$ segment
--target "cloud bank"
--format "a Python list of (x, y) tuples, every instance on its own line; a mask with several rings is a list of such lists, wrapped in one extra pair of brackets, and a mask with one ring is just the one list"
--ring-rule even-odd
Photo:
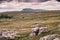
[(20, 11), (25, 8), (29, 8), (36, 9), (40, 9), (53, 10), (60, 10), (60, 2), (58, 2), (55, 0), (49, 0), (51, 1), (42, 2), (38, 3), (40, 2), (27, 2), (29, 3), (25, 2), (18, 2), (20, 3), (14, 2), (5, 2), (0, 4), (0, 12), (11, 11)]

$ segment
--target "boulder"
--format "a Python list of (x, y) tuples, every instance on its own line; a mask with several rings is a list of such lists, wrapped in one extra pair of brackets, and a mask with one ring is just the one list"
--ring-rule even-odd
[(48, 27), (40, 27), (39, 30), (39, 35), (43, 32), (48, 32), (49, 31)]
[(38, 40), (55, 40), (53, 39), (57, 40), (55, 38), (59, 37), (58, 36), (57, 34), (52, 34), (54, 35), (48, 35), (41, 38)]
[(39, 33), (39, 27), (36, 27), (32, 29), (32, 33), (36, 35), (40, 34)]
[(48, 30), (49, 32), (48, 27), (40, 27), (40, 32), (48, 32)]
[(31, 36), (35, 35), (39, 35), (43, 32), (48, 32), (49, 31), (47, 27), (34, 27), (36, 28), (32, 28), (32, 31), (30, 35)]
[(56, 38), (52, 40), (60, 40), (60, 37)]

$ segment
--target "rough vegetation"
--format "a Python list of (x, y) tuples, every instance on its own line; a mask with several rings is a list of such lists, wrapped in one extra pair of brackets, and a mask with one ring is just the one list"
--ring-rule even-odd
[(0, 14), (0, 19), (6, 18), (10, 18), (8, 19), (12, 18), (13, 18), (13, 17), (6, 14)]
[[(0, 21), (0, 28), (4, 28), (9, 29), (7, 28), (15, 29), (20, 33), (19, 34), (18, 33), (19, 37), (17, 37), (14, 39), (10, 39), (6, 38), (8, 39), (4, 38), (0, 38), (3, 40), (39, 40), (40, 38), (41, 37), (52, 34), (56, 34), (60, 35), (60, 11), (50, 11), (46, 12), (42, 12), (28, 13), (22, 13), (18, 12), (14, 13), (15, 12), (7, 13), (6, 12), (7, 15), (12, 16), (14, 17), (9, 19), (10, 18), (1, 18)], [(32, 31), (31, 28), (34, 28), (33, 24), (34, 26), (36, 22), (37, 23), (41, 26), (38, 27), (46, 27), (47, 26), (50, 31), (46, 33), (42, 33), (42, 34), (37, 36), (29, 37), (29, 35), (31, 32)], [(18, 31), (20, 29), (27, 29), (25, 30)], [(4, 14), (4, 13), (3, 12), (3, 14)], [(0, 13), (0, 15), (1, 15), (1, 14)]]

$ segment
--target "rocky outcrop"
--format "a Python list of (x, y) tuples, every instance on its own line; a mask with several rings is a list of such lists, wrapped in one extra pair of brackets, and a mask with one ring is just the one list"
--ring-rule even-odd
[(60, 36), (56, 34), (52, 34), (54, 35), (48, 35), (41, 38), (38, 40), (60, 40)]
[(32, 29), (32, 33), (29, 35), (32, 36), (37, 35), (35, 36), (42, 34), (42, 32), (48, 32), (49, 31), (47, 27), (42, 27), (38, 28), (40, 27), (36, 27)]
[(53, 40), (60, 40), (60, 37), (56, 38)]
[(9, 29), (0, 29), (0, 38), (4, 38), (2, 37), (8, 38), (9, 36), (10, 39), (14, 39), (17, 35), (18, 32), (16, 30), (12, 29), (11, 30)]

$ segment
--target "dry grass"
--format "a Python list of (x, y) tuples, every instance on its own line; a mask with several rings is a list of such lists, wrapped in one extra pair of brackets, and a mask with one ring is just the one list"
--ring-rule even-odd
[[(7, 14), (13, 16), (13, 18), (9, 19), (0, 19), (0, 28), (14, 28), (19, 29), (20, 28), (21, 29), (22, 28), (27, 30), (19, 30), (21, 31), (16, 30), (18, 31), (20, 35), (26, 35), (26, 37), (21, 38), (17, 38), (20, 40), (37, 40), (41, 37), (45, 35), (57, 33), (58, 34), (60, 34), (60, 31), (58, 31), (58, 25), (60, 25), (60, 12), (56, 11), (57, 12), (47, 12), (43, 13), (45, 12), (41, 13), (19, 13), (13, 14), (15, 13), (11, 14)], [(50, 29), (48, 30), (52, 30), (50, 32), (46, 33), (44, 33), (40, 35), (37, 37), (35, 36), (31, 38), (27, 35), (29, 35), (31, 31), (32, 25), (36, 24), (34, 23), (37, 23), (41, 26), (46, 26)], [(16, 40), (17, 40), (17, 39), (16, 39)]]

